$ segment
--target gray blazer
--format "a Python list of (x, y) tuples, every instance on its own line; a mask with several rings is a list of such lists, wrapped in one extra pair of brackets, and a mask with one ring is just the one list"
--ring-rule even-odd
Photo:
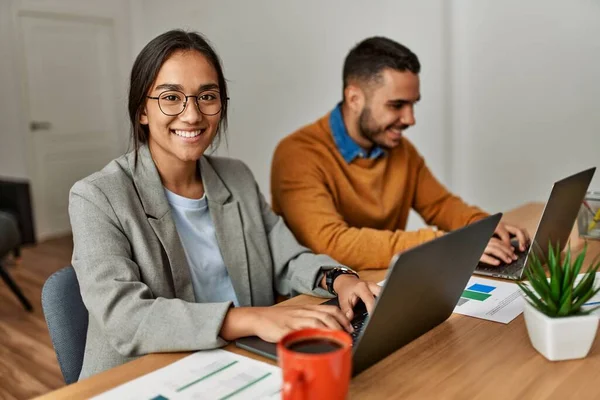
[[(74, 249), (72, 261), (81, 289), (82, 298), (89, 312), (89, 322), (84, 360), (80, 378), (84, 378), (148, 353), (187, 351), (220, 347), (227, 343), (218, 335), (231, 303), (196, 303), (188, 265), (158, 173), (148, 148), (140, 147), (136, 168), (133, 152), (114, 160), (102, 170), (76, 183), (70, 191), (69, 211), (73, 233)], [(329, 292), (317, 287), (322, 270), (340, 264), (326, 256), (313, 254), (306, 248), (299, 245), (280, 217), (274, 214), (262, 195), (249, 168), (239, 160), (204, 156), (198, 162), (218, 242), (240, 306), (269, 306), (274, 304), (275, 291), (281, 294), (307, 293), (330, 298)]]

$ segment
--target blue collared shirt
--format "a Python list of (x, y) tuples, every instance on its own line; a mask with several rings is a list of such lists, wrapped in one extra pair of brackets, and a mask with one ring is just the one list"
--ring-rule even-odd
[(344, 123), (340, 103), (336, 107), (330, 114), (329, 122), (333, 137), (337, 147), (345, 161), (349, 163), (358, 157), (365, 158), (375, 159), (385, 154), (383, 148), (376, 146), (374, 146), (369, 153), (359, 146), (349, 135)]

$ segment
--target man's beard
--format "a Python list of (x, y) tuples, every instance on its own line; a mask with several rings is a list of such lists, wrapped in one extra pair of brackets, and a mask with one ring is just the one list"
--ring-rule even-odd
[(382, 140), (378, 140), (377, 137), (385, 134), (385, 131), (396, 126), (400, 126), (403, 131), (409, 128), (409, 125), (393, 123), (385, 127), (378, 126), (376, 122), (372, 117), (372, 113), (369, 107), (365, 106), (361, 112), (358, 123), (359, 125), (359, 131), (362, 136), (373, 144), (387, 150), (391, 149), (391, 147), (385, 144)]

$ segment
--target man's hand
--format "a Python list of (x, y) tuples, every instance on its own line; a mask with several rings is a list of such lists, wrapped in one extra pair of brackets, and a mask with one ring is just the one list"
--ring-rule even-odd
[(515, 249), (510, 242), (510, 234), (513, 234), (517, 238), (520, 251), (524, 251), (530, 242), (530, 238), (526, 230), (523, 229), (516, 226), (500, 222), (496, 228), (494, 233), (496, 237), (492, 237), (485, 250), (480, 260), (485, 263), (493, 265), (500, 265), (500, 260), (506, 263), (510, 263), (518, 258), (515, 253)]

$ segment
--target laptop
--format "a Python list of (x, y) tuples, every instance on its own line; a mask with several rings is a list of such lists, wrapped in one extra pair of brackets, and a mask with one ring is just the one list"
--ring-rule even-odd
[(503, 262), (496, 266), (481, 262), (477, 266), (475, 273), (481, 275), (517, 280), (522, 278), (529, 255), (533, 252), (544, 261), (548, 250), (549, 240), (553, 243), (558, 243), (564, 248), (576, 220), (579, 210), (595, 171), (594, 167), (555, 182), (539, 222), (531, 245), (521, 252), (518, 247), (518, 242), (515, 238), (511, 240), (518, 259), (508, 264)]
[[(396, 255), (391, 261), (381, 293), (376, 300), (374, 311), (368, 316), (363, 303), (355, 308), (355, 316), (351, 322), (355, 328), (353, 335), (353, 377), (372, 365), (446, 320), (452, 313), (502, 215), (499, 213), (474, 223), (416, 247)], [(276, 345), (254, 336), (237, 339), (236, 346), (272, 359), (277, 359)], [(336, 298), (322, 304), (338, 305)]]

